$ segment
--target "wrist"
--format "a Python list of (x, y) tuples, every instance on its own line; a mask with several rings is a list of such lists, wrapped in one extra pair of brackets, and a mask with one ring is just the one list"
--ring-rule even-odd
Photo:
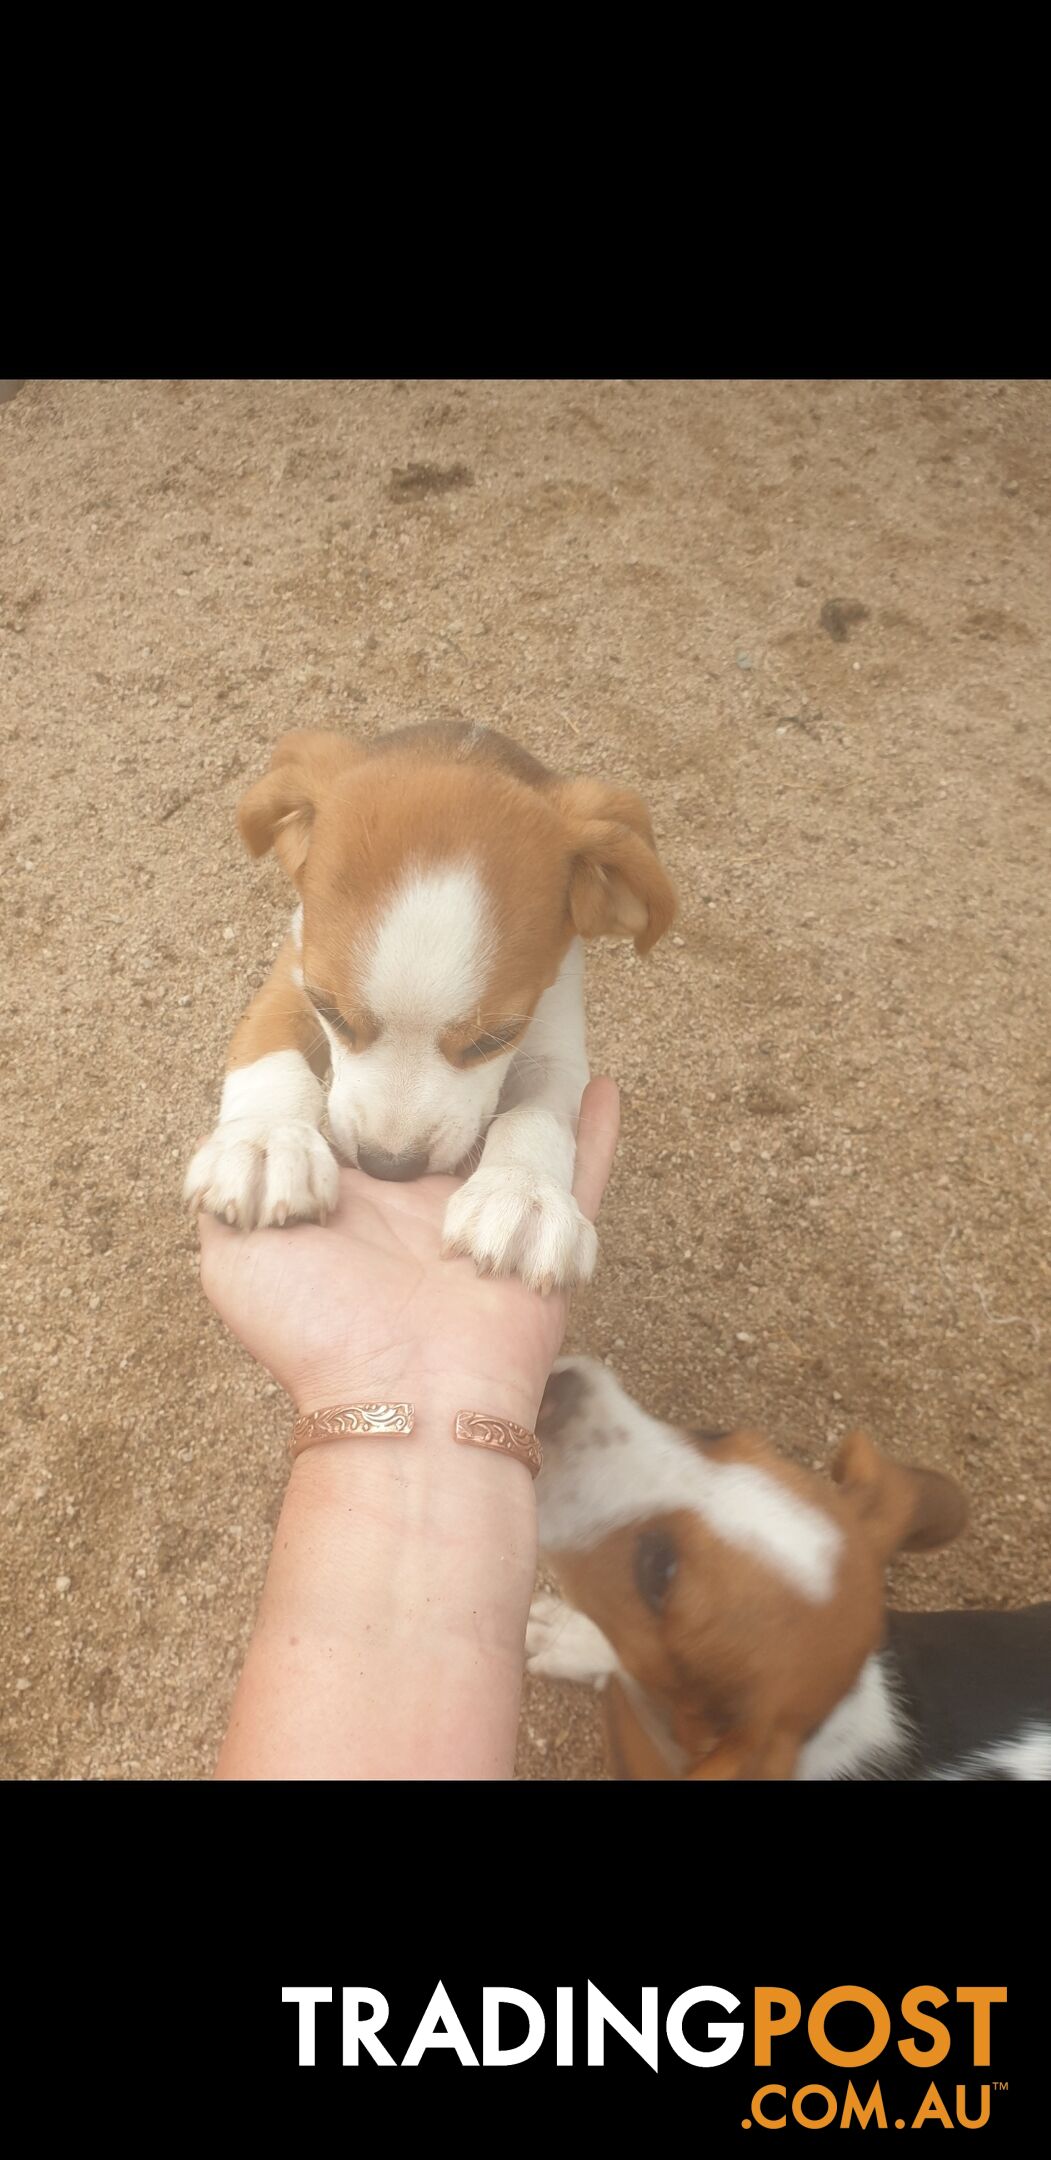
[(313, 1374), (293, 1392), (296, 1417), (324, 1410), (368, 1404), (412, 1404), (415, 1435), (445, 1432), (451, 1439), (457, 1413), (473, 1410), (512, 1422), (533, 1433), (544, 1385), (534, 1386), (515, 1374), (496, 1378), (476, 1370), (457, 1372), (419, 1372), (415, 1378), (400, 1377), (396, 1384), (384, 1373), (363, 1380), (360, 1373), (345, 1375), (338, 1370)]
[(312, 1552), (309, 1604), (324, 1631), (346, 1607), (367, 1609), (371, 1628), (410, 1634), (424, 1621), (430, 1642), (469, 1637), (476, 1654), (504, 1658), (520, 1669), (526, 1621), (538, 1558), (535, 1483), (526, 1464), (454, 1440), (455, 1412), (432, 1414), (417, 1403), (413, 1432), (354, 1435), (314, 1441), (301, 1450), (292, 1467), (282, 1521), (298, 1525)]
[[(484, 1416), (509, 1419), (530, 1433), (534, 1430), (514, 1411), (527, 1405), (515, 1391), (504, 1391), (505, 1409), (473, 1394), (469, 1384), (449, 1384), (447, 1390), (418, 1388), (398, 1398), (401, 1405), (413, 1405), (412, 1431), (382, 1430), (313, 1435), (299, 1450), (292, 1465), (290, 1491), (323, 1508), (349, 1509), (406, 1538), (460, 1544), (465, 1538), (487, 1548), (511, 1526), (535, 1547), (536, 1509), (533, 1472), (526, 1462), (492, 1448), (460, 1443), (455, 1433), (459, 1410), (482, 1410)], [(374, 1390), (316, 1404), (317, 1409), (335, 1409), (379, 1401)]]

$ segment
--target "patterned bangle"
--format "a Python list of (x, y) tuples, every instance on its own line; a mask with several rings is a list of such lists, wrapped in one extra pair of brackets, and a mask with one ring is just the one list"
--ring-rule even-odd
[(454, 1437), (458, 1442), (503, 1453), (525, 1464), (534, 1480), (539, 1474), (543, 1460), (541, 1444), (536, 1435), (512, 1421), (476, 1411), (461, 1411), (456, 1416)]
[(299, 1416), (294, 1421), (290, 1438), (290, 1455), (293, 1463), (303, 1449), (313, 1442), (351, 1435), (391, 1433), (410, 1434), (414, 1426), (414, 1406), (410, 1403), (368, 1404), (322, 1409)]
[[(404, 1402), (332, 1407), (301, 1415), (294, 1420), (290, 1440), (290, 1456), (293, 1463), (304, 1449), (314, 1442), (349, 1436), (393, 1433), (408, 1434), (414, 1430), (414, 1404)], [(522, 1462), (535, 1480), (544, 1462), (541, 1445), (535, 1434), (510, 1420), (475, 1411), (461, 1411), (455, 1416), (454, 1437), (460, 1443), (496, 1451)]]

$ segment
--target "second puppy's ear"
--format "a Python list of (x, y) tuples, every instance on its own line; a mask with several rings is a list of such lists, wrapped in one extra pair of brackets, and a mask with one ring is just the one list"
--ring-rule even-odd
[(858, 1431), (847, 1434), (831, 1471), (845, 1498), (853, 1504), (861, 1524), (884, 1564), (898, 1551), (922, 1551), (941, 1547), (955, 1539), (966, 1526), (968, 1514), (967, 1498), (953, 1480), (942, 1473), (900, 1464), (882, 1455), (868, 1436)]
[(365, 754), (345, 737), (325, 731), (297, 731), (284, 735), (275, 747), (268, 772), (245, 793), (238, 807), (238, 824), (244, 843), (255, 857), (273, 848), (287, 874), (295, 881), (306, 860), (316, 807), (327, 786)]
[(575, 929), (583, 939), (599, 936), (632, 937), (639, 954), (648, 952), (671, 925), (676, 913), (676, 894), (656, 854), (649, 812), (638, 794), (597, 780), (579, 780), (561, 784), (555, 795), (566, 824), (571, 856), (569, 907)]

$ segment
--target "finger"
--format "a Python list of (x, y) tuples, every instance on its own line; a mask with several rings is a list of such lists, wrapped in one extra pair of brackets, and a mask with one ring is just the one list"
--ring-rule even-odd
[(619, 1093), (614, 1082), (605, 1076), (590, 1081), (583, 1094), (579, 1120), (573, 1193), (583, 1213), (593, 1222), (597, 1216), (612, 1166), (618, 1138), (620, 1113)]

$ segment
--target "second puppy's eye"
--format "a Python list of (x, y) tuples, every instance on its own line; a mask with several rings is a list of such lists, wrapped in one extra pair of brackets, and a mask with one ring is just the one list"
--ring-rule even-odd
[(678, 1566), (678, 1555), (670, 1537), (662, 1531), (648, 1531), (641, 1533), (636, 1543), (634, 1562), (635, 1581), (640, 1594), (650, 1610), (658, 1614), (662, 1611)]

